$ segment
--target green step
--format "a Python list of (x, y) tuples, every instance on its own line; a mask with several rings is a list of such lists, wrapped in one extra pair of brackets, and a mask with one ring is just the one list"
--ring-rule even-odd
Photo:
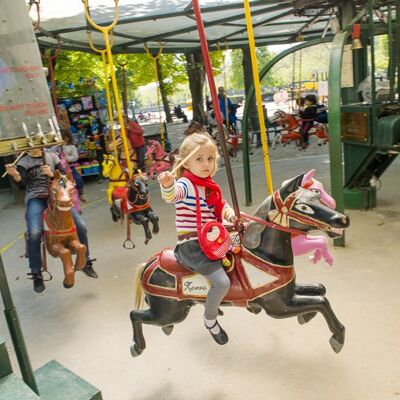
[(0, 399), (9, 400), (39, 400), (40, 398), (19, 378), (15, 374), (10, 374), (0, 380)]
[(40, 395), (40, 400), (102, 400), (102, 396), (100, 390), (99, 390), (66, 368), (53, 359), (34, 372), (36, 381)]
[(12, 369), (7, 349), (5, 342), (5, 339), (0, 336), (0, 378), (2, 378), (12, 373)]

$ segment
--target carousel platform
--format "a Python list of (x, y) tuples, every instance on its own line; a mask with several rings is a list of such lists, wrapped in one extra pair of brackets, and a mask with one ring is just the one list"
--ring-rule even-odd
[[(94, 266), (99, 275), (98, 279), (89, 278), (83, 273), (77, 273), (75, 288), (66, 290), (62, 286), (62, 268), (59, 260), (48, 258), (48, 267), (54, 278), (46, 283), (46, 289), (40, 296), (32, 291), (32, 282), (26, 279), (27, 262), (23, 255), (24, 207), (12, 203), (13, 196), (0, 192), (0, 217), (2, 229), (0, 247), (10, 287), (22, 327), (32, 366), (36, 369), (54, 359), (100, 390), (105, 400), (242, 400), (246, 398), (253, 400), (299, 400), (335, 400), (339, 398), (355, 400), (392, 400), (400, 397), (399, 363), (400, 353), (398, 334), (400, 330), (398, 284), (400, 280), (399, 248), (400, 226), (400, 160), (396, 160), (383, 176), (380, 183), (377, 208), (368, 211), (348, 210), (352, 225), (346, 230), (346, 247), (329, 247), (335, 261), (331, 267), (325, 263), (311, 264), (306, 255), (295, 259), (297, 281), (303, 283), (323, 283), (327, 289), (327, 297), (336, 315), (346, 328), (346, 342), (340, 354), (334, 354), (329, 344), (330, 332), (323, 317), (319, 315), (306, 325), (299, 325), (296, 318), (273, 319), (262, 313), (255, 315), (242, 308), (224, 308), (224, 315), (218, 319), (231, 340), (224, 346), (218, 346), (203, 327), (201, 306), (193, 307), (187, 319), (176, 327), (168, 337), (158, 327), (144, 325), (147, 348), (138, 358), (131, 358), (132, 331), (129, 314), (133, 307), (133, 274), (138, 264), (145, 261), (162, 248), (175, 246), (174, 207), (163, 203), (156, 181), (150, 182), (152, 206), (160, 218), (160, 233), (146, 245), (142, 227), (132, 225), (132, 239), (137, 246), (132, 250), (123, 249), (125, 226), (112, 221), (109, 206), (105, 200), (107, 182), (87, 181), (86, 190), (89, 202), (82, 212), (88, 226), (92, 257), (98, 258)], [(307, 152), (300, 152), (292, 145), (270, 151), (274, 188), (279, 187), (282, 181), (313, 168), (317, 170), (316, 178), (329, 188), (329, 165), (328, 148), (312, 142)], [(243, 169), (240, 160), (231, 162), (240, 205), (245, 213), (252, 213), (266, 196), (266, 183), (261, 149), (256, 149), (251, 159), (253, 202), (251, 207), (244, 207)], [(168, 132), (173, 146), (181, 142), (186, 124), (176, 123)], [(230, 199), (225, 171), (221, 168), (216, 177), (226, 197)], [(5, 320), (0, 317), (0, 334), (11, 344)], [(18, 376), (18, 365), (13, 351), (9, 351), (13, 371)]]

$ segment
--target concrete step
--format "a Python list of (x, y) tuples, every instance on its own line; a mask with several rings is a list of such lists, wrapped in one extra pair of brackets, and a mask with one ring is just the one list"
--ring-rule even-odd
[(0, 336), (0, 379), (12, 373), (12, 369), (11, 364), (8, 353), (7, 348), (5, 343), (5, 339)]
[(36, 381), (40, 395), (40, 400), (102, 400), (102, 396), (100, 390), (99, 390), (72, 372), (64, 367), (53, 359), (34, 372)]
[(0, 379), (0, 399), (9, 400), (38, 400), (40, 399), (22, 380), (12, 373)]

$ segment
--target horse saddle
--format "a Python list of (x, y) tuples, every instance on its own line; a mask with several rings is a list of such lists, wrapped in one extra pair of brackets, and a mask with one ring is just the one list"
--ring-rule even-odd
[[(252, 300), (287, 284), (294, 276), (293, 266), (284, 267), (268, 263), (253, 254), (243, 247), (239, 254), (229, 253), (229, 257), (232, 262), (231, 267), (226, 271), (231, 283), (231, 288), (223, 300), (236, 306), (249, 307), (248, 302)], [(205, 277), (186, 268), (176, 260), (172, 249), (164, 249), (149, 260), (143, 274), (142, 281), (143, 288), (146, 293), (181, 300), (205, 301), (211, 285)]]

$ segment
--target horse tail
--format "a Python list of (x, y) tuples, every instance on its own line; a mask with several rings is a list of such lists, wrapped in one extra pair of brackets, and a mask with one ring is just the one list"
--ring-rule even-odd
[(136, 310), (140, 309), (143, 305), (144, 301), (144, 292), (141, 284), (141, 280), (143, 272), (147, 264), (146, 263), (142, 263), (137, 266), (134, 277), (134, 306)]

